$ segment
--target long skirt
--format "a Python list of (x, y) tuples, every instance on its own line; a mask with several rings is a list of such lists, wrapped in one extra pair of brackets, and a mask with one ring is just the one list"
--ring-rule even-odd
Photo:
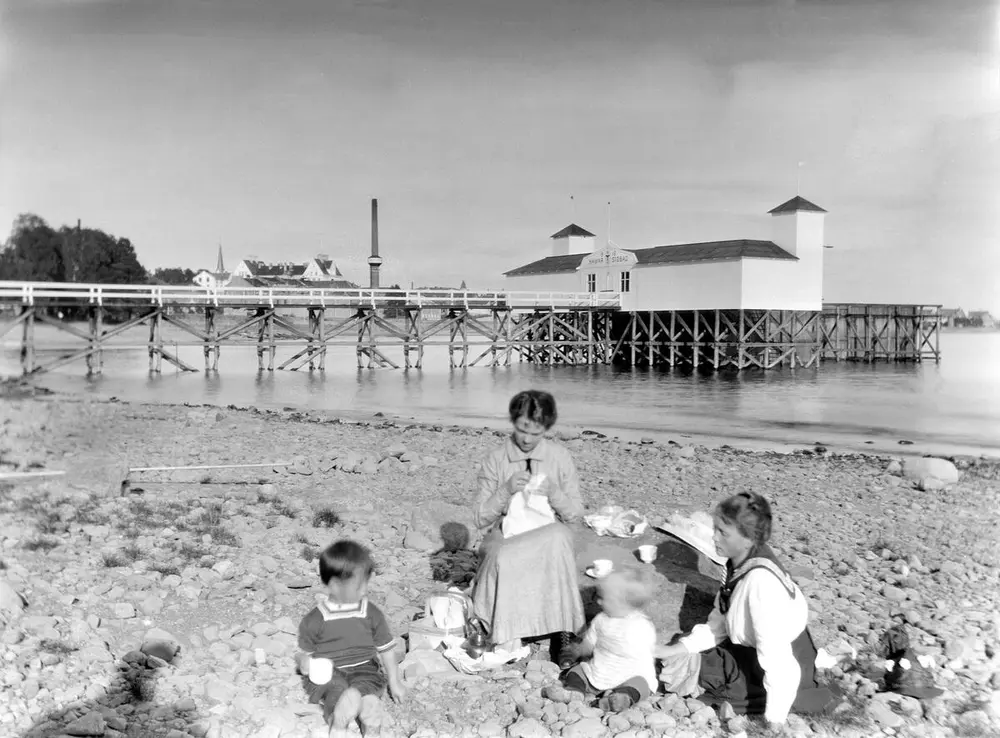
[[(708, 651), (671, 661), (660, 674), (666, 689), (681, 694), (688, 693), (713, 706), (728, 702), (737, 714), (764, 714), (767, 695), (763, 684), (764, 672), (759, 663), (756, 648), (734, 644), (728, 640)], [(810, 714), (820, 712), (829, 705), (834, 696), (831, 691), (818, 685), (815, 676), (815, 660), (817, 652), (809, 631), (805, 629), (792, 643), (792, 650), (801, 670), (799, 688), (790, 712), (801, 714)], [(690, 691), (693, 686), (691, 667), (697, 672), (697, 689)]]
[(491, 626), (492, 641), (499, 644), (519, 638), (529, 638), (559, 632), (578, 632), (584, 624), (584, 613), (577, 575), (572, 533), (565, 525), (558, 522), (506, 539), (497, 528), (487, 536), (480, 551), (481, 557), (473, 594), (475, 614)]

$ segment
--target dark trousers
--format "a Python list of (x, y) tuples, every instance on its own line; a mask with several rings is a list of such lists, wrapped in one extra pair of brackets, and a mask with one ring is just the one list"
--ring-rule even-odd
[[(712, 705), (718, 705), (729, 701), (737, 714), (764, 714), (767, 696), (763, 684), (764, 672), (759, 663), (756, 648), (738, 645), (727, 640), (715, 648), (702, 654), (699, 684), (705, 691), (698, 699)], [(807, 627), (792, 643), (793, 654), (801, 669), (799, 689), (791, 711), (800, 714), (820, 713), (834, 697), (830, 691), (819, 686), (815, 678), (815, 660), (817, 652)]]
[(331, 681), (323, 685), (317, 685), (306, 679), (306, 688), (311, 704), (322, 704), (324, 719), (328, 725), (332, 724), (334, 710), (339, 699), (348, 688), (355, 688), (362, 696), (373, 695), (381, 697), (385, 690), (387, 683), (378, 663), (374, 660), (360, 665), (341, 669), (335, 667)]

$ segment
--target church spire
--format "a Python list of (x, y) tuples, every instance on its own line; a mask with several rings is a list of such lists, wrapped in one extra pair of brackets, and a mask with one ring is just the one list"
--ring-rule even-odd
[(225, 271), (224, 266), (222, 247), (220, 242), (218, 250), (218, 255), (216, 271), (218, 274), (222, 274)]

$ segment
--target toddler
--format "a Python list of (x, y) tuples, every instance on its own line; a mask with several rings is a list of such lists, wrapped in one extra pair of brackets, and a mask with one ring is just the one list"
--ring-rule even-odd
[(642, 572), (634, 567), (608, 574), (598, 585), (598, 602), (603, 610), (591, 622), (581, 643), (571, 646), (576, 658), (591, 657), (570, 668), (562, 677), (563, 687), (550, 688), (545, 695), (553, 700), (567, 702), (573, 699), (575, 693), (585, 696), (599, 695), (597, 706), (603, 710), (618, 712), (627, 709), (657, 689), (657, 682), (654, 665), (655, 625), (641, 610), (652, 598), (652, 587)]
[(321, 553), (319, 563), (320, 578), (326, 587), (326, 597), (304, 617), (299, 626), (299, 671), (308, 676), (307, 689), (311, 703), (321, 703), (330, 738), (349, 736), (348, 726), (357, 718), (365, 735), (379, 734), (382, 720), (381, 697), (387, 685), (393, 698), (399, 702), (406, 694), (400, 680), (395, 657), (392, 652), (395, 642), (382, 612), (366, 598), (368, 586), (375, 565), (368, 550), (356, 542), (343, 540), (331, 545)]

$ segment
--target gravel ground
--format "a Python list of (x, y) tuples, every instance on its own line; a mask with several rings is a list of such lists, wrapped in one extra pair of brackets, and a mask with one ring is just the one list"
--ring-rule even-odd
[[(286, 411), (92, 402), (71, 397), (9, 395), (1, 401), (0, 470), (63, 469), (66, 476), (0, 486), (0, 625), (0, 736), (323, 736), (319, 711), (307, 703), (292, 660), (297, 625), (320, 591), (314, 554), (337, 537), (352, 537), (372, 547), (379, 565), (370, 596), (385, 610), (396, 633), (404, 637), (428, 594), (470, 578), (475, 559), (469, 550), (442, 550), (442, 525), (453, 549), (469, 526), (477, 462), (500, 438), (495, 430)], [(806, 450), (793, 454), (623, 441), (586, 431), (558, 434), (575, 456), (588, 509), (611, 503), (637, 509), (655, 523), (677, 510), (707, 509), (732, 492), (753, 488), (770, 498), (776, 514), (774, 544), (811, 602), (811, 627), (818, 646), (858, 654), (821, 674), (844, 695), (833, 714), (789, 721), (789, 735), (1000, 736), (998, 482), (1000, 466), (986, 459), (954, 459), (962, 478), (949, 486), (906, 478), (893, 458)], [(616, 716), (581, 703), (561, 704), (542, 698), (541, 688), (555, 680), (555, 671), (541, 654), (484, 677), (427, 673), (421, 662), (405, 662), (410, 694), (405, 704), (389, 706), (388, 736), (707, 736), (764, 729), (667, 694)], [(581, 526), (577, 534), (580, 570), (599, 556), (630, 562), (639, 543), (657, 543), (657, 600), (650, 610), (662, 640), (705, 617), (720, 573), (708, 560), (653, 529), (634, 540), (600, 538)], [(905, 620), (917, 653), (932, 658), (931, 676), (945, 694), (924, 702), (881, 691), (882, 661), (873, 647), (888, 625)], [(125, 490), (121, 484), (128, 466), (273, 463), (297, 462), (295, 467), (134, 474)], [(587, 603), (593, 583), (580, 577)]]

